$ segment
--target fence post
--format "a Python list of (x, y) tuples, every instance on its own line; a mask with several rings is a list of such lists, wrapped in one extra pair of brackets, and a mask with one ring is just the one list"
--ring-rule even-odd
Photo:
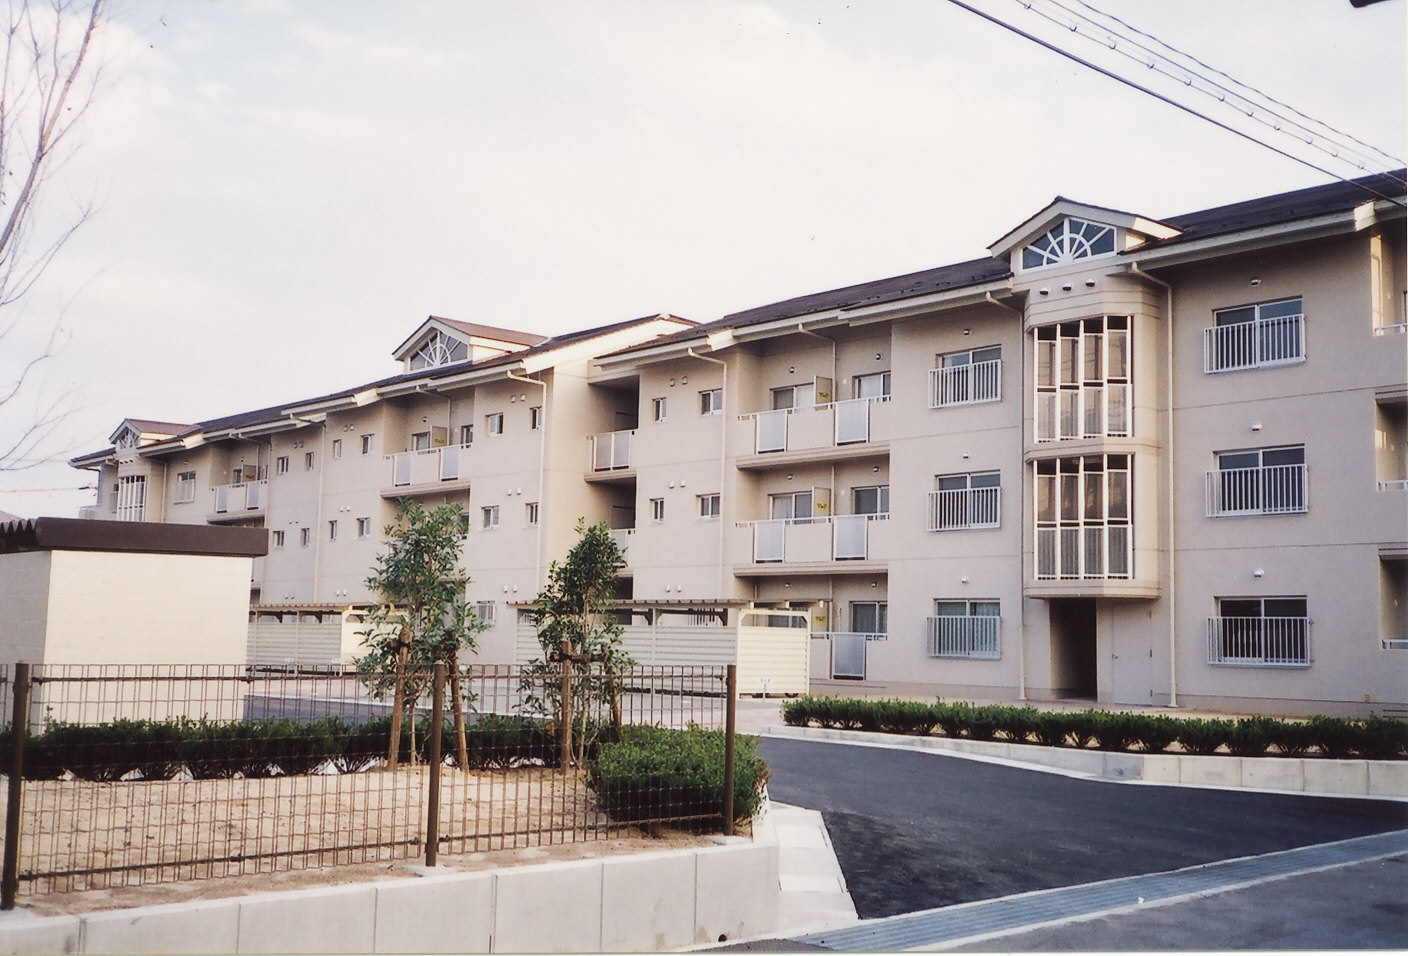
[(563, 654), (561, 665), (560, 707), (561, 721), (560, 733), (561, 767), (563, 775), (570, 773), (572, 757), (572, 718), (571, 683), (572, 661), (570, 655)]
[(24, 745), (27, 734), (31, 665), (27, 663), (16, 663), (13, 690), (13, 712), (11, 728), (11, 751), (8, 769), (8, 788), (3, 867), (3, 872), (0, 876), (0, 910), (9, 911), (15, 908), (19, 879), (21, 809), (24, 761)]
[(726, 708), (724, 786), (723, 832), (725, 836), (733, 836), (735, 831), (734, 816), (735, 744), (737, 688), (737, 664), (728, 664), (726, 670)]
[(433, 677), (433, 704), (429, 753), (430, 764), (429, 801), (427, 812), (426, 851), (426, 865), (432, 868), (437, 863), (441, 773), (443, 757), (442, 744), (445, 679), (445, 663), (435, 662)]

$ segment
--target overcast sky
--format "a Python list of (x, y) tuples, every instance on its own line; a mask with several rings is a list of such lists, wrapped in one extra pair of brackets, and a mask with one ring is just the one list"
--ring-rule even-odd
[[(1325, 181), (1329, 178), (1087, 70), (942, 0), (539, 2), (128, 1), (117, 7), (103, 49), (110, 77), (86, 125), (82, 148), (47, 195), (56, 218), (91, 196), (100, 212), (67, 247), (27, 306), (34, 327), (66, 302), (67, 345), (49, 366), (48, 390), (78, 387), (82, 408), (68, 419), (55, 447), (65, 456), (100, 449), (124, 416), (190, 422), (335, 390), (394, 372), (389, 352), (429, 314), (550, 334), (668, 311), (700, 322), (779, 299), (985, 255), (986, 246), (1058, 195), (1158, 218)], [(1091, 0), (1096, 6), (1373, 145), (1402, 156), (1405, 139), (1405, 0), (1354, 10), (1348, 0)], [(0, 509), (26, 516), (75, 513), (91, 475), (58, 464), (0, 476)], [(977, 0), (979, 7), (1035, 28), (1016, 0)], [(20, 343), (0, 355), (0, 378), (12, 374)]]

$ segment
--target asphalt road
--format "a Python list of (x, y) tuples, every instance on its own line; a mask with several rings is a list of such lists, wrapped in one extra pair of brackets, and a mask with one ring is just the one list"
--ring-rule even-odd
[(1362, 799), (1329, 798), (1125, 784), (1085, 780), (928, 753), (765, 737), (758, 748), (771, 767), (770, 794), (776, 801), (821, 810), (859, 916), (868, 919), (1035, 890), (1160, 871), (1408, 827), (1408, 804)]

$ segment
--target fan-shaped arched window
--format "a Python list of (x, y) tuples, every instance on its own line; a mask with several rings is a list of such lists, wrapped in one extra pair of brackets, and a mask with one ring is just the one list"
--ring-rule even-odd
[(1027, 269), (1067, 263), (1082, 259), (1113, 253), (1115, 249), (1115, 231), (1113, 227), (1069, 217), (1051, 230), (1024, 248), (1022, 252), (1022, 268)]
[(420, 348), (410, 358), (410, 369), (432, 368), (464, 360), (468, 355), (467, 344), (435, 329)]

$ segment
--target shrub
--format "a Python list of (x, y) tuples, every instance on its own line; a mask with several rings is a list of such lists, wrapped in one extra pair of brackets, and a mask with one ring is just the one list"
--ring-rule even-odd
[(881, 732), (924, 736), (929, 734), (935, 725), (935, 717), (932, 707), (922, 702), (899, 700), (883, 700), (875, 702), (876, 726)]
[(1033, 720), (1033, 733), (1038, 743), (1047, 746), (1057, 747), (1066, 745), (1068, 736), (1068, 726), (1065, 714), (1052, 712), (1039, 712)]
[[(487, 769), (503, 770), (532, 763), (539, 763), (546, 766), (559, 766), (560, 750), (558, 741), (544, 721), (525, 717), (491, 715), (478, 715), (466, 728), (467, 751), (470, 769), (478, 770)], [(457, 753), (452, 722), (446, 720), (445, 729), (447, 737), (441, 750), (453, 756)], [(590, 740), (597, 735), (589, 735)]]
[(1099, 729), (1101, 713), (1091, 710), (1084, 711), (1064, 714), (1064, 721), (1070, 746), (1083, 749), (1089, 747), (1095, 740)]
[(1178, 738), (1179, 722), (1167, 716), (1155, 715), (1141, 717), (1140, 730), (1137, 748), (1146, 753), (1156, 753), (1164, 751)]
[(1187, 753), (1204, 755), (1213, 753), (1228, 740), (1233, 725), (1230, 721), (1218, 719), (1194, 719), (1182, 719), (1177, 740)]
[(310, 773), (329, 760), (339, 755), (343, 741), (337, 732), (339, 725), (330, 720), (317, 720), (304, 724), (285, 719), (269, 722), (267, 738), (267, 751), (269, 759), (286, 775), (300, 775)]
[(1369, 759), (1392, 759), (1408, 750), (1408, 722), (1372, 715), (1360, 724), (1359, 744), (1357, 748), (1362, 755)]
[(191, 775), (197, 779), (229, 778), (244, 769), (247, 761), (247, 738), (239, 724), (185, 721), (180, 746), (181, 757)]
[[(597, 798), (598, 805), (615, 820), (637, 822), (695, 819), (707, 828), (722, 822), (725, 742), (723, 732), (692, 728), (680, 731), (654, 727), (630, 727), (619, 742), (603, 744), (587, 766), (587, 783)], [(768, 777), (767, 765), (756, 755), (756, 738), (737, 736), (735, 752), (734, 813), (739, 819), (753, 817), (760, 807), (764, 785)]]
[(1020, 743), (1028, 742), (1036, 737), (1039, 712), (1033, 707), (993, 707), (991, 711), (997, 733), (1007, 740)]
[(1230, 753), (1239, 756), (1262, 756), (1269, 750), (1273, 737), (1273, 725), (1279, 723), (1271, 718), (1262, 717), (1242, 718), (1232, 724), (1228, 731), (1226, 742)]
[(1093, 722), (1092, 735), (1098, 748), (1102, 750), (1117, 751), (1130, 750), (1143, 736), (1143, 717), (1139, 715), (1120, 712), (1101, 713), (1095, 712)]
[(1342, 758), (1352, 756), (1360, 743), (1359, 734), (1353, 723), (1344, 719), (1321, 715), (1315, 715), (1308, 722), (1309, 732), (1319, 750), (1328, 757)]
[(387, 757), (389, 741), (390, 717), (383, 717), (353, 724), (334, 717), (329, 721), (330, 732), (338, 736), (341, 742), (339, 752), (333, 758), (334, 767), (341, 773), (359, 772)]
[(1278, 753), (1289, 756), (1302, 756), (1315, 745), (1315, 730), (1308, 723), (1299, 721), (1275, 720), (1269, 728), (1270, 741)]
[(956, 738), (964, 736), (970, 731), (973, 724), (973, 706), (965, 702), (946, 704), (940, 701), (935, 706), (935, 721), (945, 736)]

